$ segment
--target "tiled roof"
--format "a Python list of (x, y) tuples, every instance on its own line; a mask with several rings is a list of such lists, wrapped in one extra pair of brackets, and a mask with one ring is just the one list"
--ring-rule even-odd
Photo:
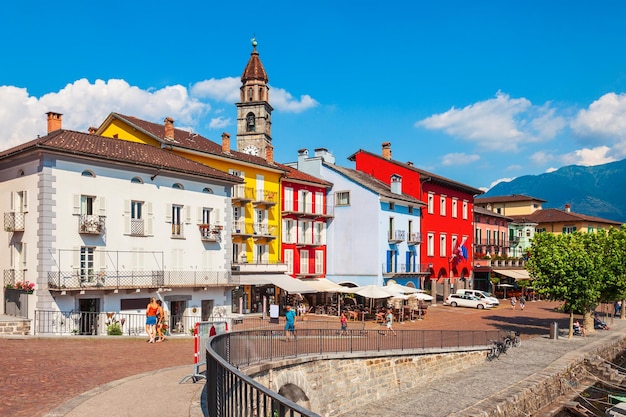
[(332, 187), (333, 184), (329, 182), (319, 178), (313, 176), (303, 172), (291, 167), (281, 164), (277, 164), (279, 168), (285, 169), (286, 173), (283, 178), (286, 180), (292, 180), (313, 183), (326, 188)]
[(540, 210), (537, 210), (531, 214), (527, 215), (512, 215), (510, 216), (513, 220), (518, 222), (520, 221), (538, 223), (572, 222), (579, 222), (600, 223), (618, 226), (623, 224), (619, 222), (586, 215), (557, 209), (544, 209)]
[(415, 198), (406, 194), (397, 194), (390, 191), (390, 186), (372, 176), (360, 171), (332, 164), (324, 163), (324, 166), (341, 174), (356, 183), (383, 197), (400, 200), (419, 206), (425, 206), (426, 204)]
[(482, 215), (500, 218), (511, 221), (512, 217), (502, 215), (498, 213), (486, 209), (479, 206), (474, 205), (473, 209), (474, 213)]
[(244, 85), (247, 80), (260, 80), (264, 82), (264, 83), (268, 83), (268, 77), (264, 68), (260, 60), (258, 52), (255, 46), (251, 54), (251, 56), (242, 74), (241, 80)]
[(166, 150), (152, 146), (128, 141), (68, 130), (56, 130), (45, 136), (25, 143), (16, 147), (0, 152), (0, 160), (22, 153), (37, 149), (42, 149), (80, 156), (96, 158), (100, 160), (128, 163), (145, 167), (160, 169), (175, 172), (202, 176), (234, 183), (242, 183), (241, 179), (219, 170), (185, 158)]
[(380, 159), (419, 173), (421, 177), (425, 177), (430, 178), (430, 182), (434, 183), (453, 189), (457, 189), (472, 195), (484, 194), (484, 191), (456, 181), (447, 178), (427, 171), (416, 167), (414, 165), (391, 159), (387, 159), (377, 154), (361, 149), (360, 149), (348, 158), (350, 160), (355, 160), (355, 155), (360, 152), (367, 153), (367, 154)]
[(531, 201), (546, 202), (546, 200), (541, 199), (521, 194), (512, 194), (514, 195), (503, 196), (481, 197), (477, 197), (473, 200), (475, 204), (480, 204), (497, 203), (510, 202)]
[(174, 136), (173, 140), (165, 137), (165, 129), (164, 125), (146, 121), (132, 116), (127, 116), (115, 112), (110, 114), (109, 118), (116, 118), (142, 131), (157, 140), (162, 144), (169, 145), (185, 149), (197, 151), (241, 162), (244, 162), (265, 167), (265, 168), (278, 169), (275, 163), (268, 163), (264, 158), (243, 153), (233, 150), (223, 153), (221, 144), (216, 143), (196, 133), (174, 128)]

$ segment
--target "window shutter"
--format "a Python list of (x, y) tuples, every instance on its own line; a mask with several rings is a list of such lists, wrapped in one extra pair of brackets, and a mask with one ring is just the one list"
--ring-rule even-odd
[(10, 247), (10, 269), (15, 269), (18, 267), (14, 264), (16, 264), (17, 252), (17, 248), (14, 243)]
[(204, 222), (203, 216), (204, 210), (204, 208), (202, 207), (198, 207), (197, 210), (197, 224), (203, 224)]
[(106, 252), (103, 248), (102, 250), (97, 250), (97, 252), (98, 266), (99, 270), (104, 271), (106, 268)]
[(147, 202), (144, 204), (146, 209), (147, 214), (145, 220), (144, 219), (145, 225), (144, 223), (145, 228), (144, 233), (145, 231), (145, 235), (153, 235), (153, 218), (154, 220), (152, 203), (151, 202)]
[(21, 252), (21, 260), (22, 264), (21, 266), (23, 270), (26, 270), (27, 268), (27, 243), (25, 242), (22, 243)]
[(73, 250), (73, 261), (72, 268), (75, 270), (79, 270), (80, 268), (80, 260), (81, 248), (79, 247), (74, 247)]
[(171, 223), (172, 221), (172, 205), (170, 204), (166, 204), (166, 208), (165, 219), (166, 223)]
[(24, 190), (22, 195), (23, 195), (22, 205), (22, 209), (24, 213), (28, 212), (28, 191), (26, 190)]
[(124, 234), (130, 234), (131, 232), (131, 201), (129, 200), (125, 200), (124, 203), (124, 212), (123, 214), (124, 218), (123, 223), (124, 221)]
[(185, 222), (186, 224), (190, 224), (191, 222), (191, 206), (187, 205), (184, 206), (185, 218)]
[(388, 273), (392, 271), (392, 266), (393, 252), (389, 250), (387, 252), (387, 259), (386, 272)]
[(220, 215), (221, 214), (219, 209), (213, 209), (211, 212), (211, 220), (213, 224), (218, 225), (223, 225), (222, 219)]
[(98, 210), (99, 210), (98, 214), (101, 216), (106, 216), (106, 198), (104, 197), (99, 197), (97, 198), (99, 207)]
[(16, 205), (17, 197), (16, 192), (11, 192), (10, 195), (10, 208), (11, 212), (15, 212), (16, 210)]
[(283, 224), (282, 231), (282, 242), (288, 243), (287, 240), (287, 226), (288, 224), (286, 219), (283, 219), (282, 226)]
[(73, 197), (73, 214), (75, 215), (79, 215), (80, 213), (80, 208), (81, 196), (77, 194), (74, 194)]
[(408, 250), (405, 254), (406, 260), (405, 265), (406, 263), (406, 268), (405, 272), (412, 272), (413, 270), (411, 263), (411, 252), (409, 251)]

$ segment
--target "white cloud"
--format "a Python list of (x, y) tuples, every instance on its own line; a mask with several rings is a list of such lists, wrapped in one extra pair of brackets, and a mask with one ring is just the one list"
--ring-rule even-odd
[(285, 90), (280, 88), (273, 88), (270, 93), (270, 99), (273, 107), (286, 112), (299, 113), (319, 105), (318, 102), (308, 95), (302, 95), (299, 100), (295, 100), (291, 94)]
[(534, 163), (538, 165), (543, 165), (549, 163), (549, 162), (554, 160), (554, 156), (551, 154), (544, 151), (538, 151), (531, 155), (530, 160)]
[(557, 169), (559, 168), (552, 167), (549, 168), (545, 170), (547, 171), (544, 172), (549, 173), (559, 170)]
[[(199, 82), (195, 84), (191, 87), (191, 93), (196, 97), (203, 98), (207, 98), (232, 104), (240, 101), (240, 92), (241, 82), (239, 78), (233, 77), (228, 77), (221, 79), (212, 79)], [(309, 95), (302, 95), (299, 100), (294, 99), (290, 93), (281, 88), (270, 88), (270, 100), (273, 107), (278, 110), (286, 112), (299, 113), (319, 105), (320, 104)]]
[(212, 129), (219, 129), (224, 128), (230, 125), (231, 123), (231, 118), (217, 117), (216, 118), (212, 118), (208, 126)]
[(190, 93), (194, 96), (200, 98), (209, 98), (217, 101), (226, 102), (233, 104), (240, 101), (240, 92), (241, 82), (239, 78), (235, 77), (229, 77), (225, 78), (219, 79), (212, 78), (208, 80), (202, 81), (191, 86)]
[(573, 165), (592, 166), (604, 164), (615, 161), (616, 160), (608, 155), (610, 148), (606, 146), (600, 146), (592, 149), (585, 148), (560, 156), (560, 159), (564, 165)]
[(513, 164), (508, 166), (505, 168), (505, 171), (514, 171), (521, 170), (523, 167), (521, 165), (517, 164)]
[(531, 102), (524, 98), (512, 99), (506, 94), (499, 91), (493, 99), (475, 103), (462, 109), (453, 108), (446, 112), (429, 117), (416, 123), (416, 127), (423, 127), (433, 130), (442, 130), (446, 133), (477, 144), (482, 149), (493, 151), (517, 151), (523, 142), (536, 142), (551, 139), (565, 126), (565, 122), (562, 118), (555, 116), (554, 110), (547, 104), (543, 106), (533, 106)]
[(442, 156), (442, 166), (457, 166), (464, 165), (475, 162), (480, 159), (480, 156), (475, 154), (471, 155), (463, 153), (450, 153)]
[(594, 102), (586, 109), (580, 110), (571, 124), (572, 131), (580, 136), (594, 138), (611, 139), (620, 141), (626, 138), (626, 94), (607, 93)]
[(509, 182), (515, 179), (515, 177), (511, 177), (513, 178), (502, 178), (498, 179), (491, 183), (487, 190), (492, 188), (496, 186), (498, 184), (502, 182)]
[(187, 125), (190, 130), (199, 117), (210, 111), (210, 105), (189, 97), (186, 87), (178, 85), (165, 87), (161, 89), (145, 90), (130, 85), (124, 80), (112, 79), (108, 81), (97, 80), (92, 84), (86, 79), (81, 79), (65, 86), (61, 91), (46, 94), (40, 98), (29, 95), (27, 90), (10, 86), (0, 86), (0, 121), (6, 136), (0, 136), (0, 149), (5, 149), (47, 133), (45, 113), (49, 111), (63, 113), (63, 128), (74, 130), (87, 131), (89, 126), (99, 126), (110, 112), (117, 112), (153, 121), (168, 117), (174, 118), (178, 127)]

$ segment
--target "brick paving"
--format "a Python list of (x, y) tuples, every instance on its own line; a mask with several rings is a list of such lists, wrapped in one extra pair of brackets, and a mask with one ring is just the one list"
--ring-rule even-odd
[[(193, 361), (193, 340), (189, 337), (170, 338), (165, 343), (151, 344), (145, 343), (145, 338), (100, 336), (96, 337), (78, 336), (63, 337), (0, 337), (0, 399), (0, 416), (13, 417), (40, 417), (69, 400), (100, 385), (149, 371), (188, 364), (191, 372)], [(396, 330), (424, 329), (453, 330), (486, 330), (491, 329), (520, 331), (523, 339), (546, 335), (552, 322), (557, 321), (561, 330), (568, 326), (568, 316), (555, 310), (561, 303), (541, 301), (527, 303), (524, 311), (514, 310), (505, 302), (493, 310), (479, 310), (438, 305), (430, 307), (424, 319), (394, 324)], [(339, 319), (335, 317), (308, 315), (306, 321), (330, 321), (339, 328)], [(249, 318), (241, 325), (237, 325), (235, 330), (254, 327), (263, 321), (258, 318)], [(365, 328), (381, 328), (378, 324), (366, 321)], [(349, 327), (361, 325), (350, 321)]]
[(49, 337), (4, 337), (0, 338), (0, 416), (9, 417), (40, 417), (73, 397), (106, 383), (157, 369), (189, 364), (190, 374), (193, 369), (193, 341), (191, 337), (171, 338), (162, 343), (148, 344), (145, 338), (125, 337), (105, 337), (72, 336), (63, 338)]

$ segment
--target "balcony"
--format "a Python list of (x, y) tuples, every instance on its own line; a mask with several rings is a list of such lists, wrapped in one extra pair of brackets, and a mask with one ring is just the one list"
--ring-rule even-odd
[(253, 226), (252, 224), (246, 224), (244, 219), (240, 219), (233, 222), (232, 229), (232, 237), (235, 238), (237, 237), (242, 238), (248, 238), (254, 235)]
[(231, 269), (240, 273), (283, 273), (287, 272), (287, 265), (279, 261), (257, 260), (252, 260), (248, 261), (244, 258), (239, 262), (232, 262)]
[(21, 212), (8, 212), (4, 214), (4, 230), (8, 232), (19, 232), (24, 231), (25, 221), (25, 213)]
[(254, 223), (253, 227), (254, 229), (254, 239), (270, 239), (272, 240), (277, 238), (276, 233), (276, 228), (275, 226), (262, 223)]
[(414, 245), (422, 243), (422, 238), (421, 233), (417, 232), (411, 232), (409, 234), (407, 242), (409, 245)]
[(100, 235), (104, 233), (105, 227), (105, 221), (106, 217), (97, 215), (86, 215), (84, 214), (79, 216), (79, 234), (87, 234)]
[(142, 219), (131, 219), (131, 236), (146, 236), (145, 229), (144, 220)]
[(278, 193), (273, 191), (269, 191), (261, 189), (256, 190), (256, 196), (253, 201), (253, 205), (257, 207), (262, 206), (266, 207), (266, 208), (274, 206), (278, 203)]
[(391, 243), (398, 243), (402, 242), (406, 240), (406, 231), (402, 230), (390, 230), (388, 234), (388, 242)]
[(25, 279), (25, 275), (26, 269), (17, 269), (11, 268), (13, 269), (5, 269), (3, 272), (3, 277), (4, 279), (3, 286), (6, 287), (9, 285), (14, 286), (18, 282), (23, 282)]
[(300, 247), (309, 246), (320, 246), (326, 244), (324, 237), (320, 235), (316, 235), (311, 238), (312, 237), (308, 235), (304, 237), (300, 237), (296, 243), (296, 245)]
[(247, 187), (244, 185), (235, 185), (233, 188), (232, 202), (238, 204), (242, 205), (250, 202), (254, 200), (256, 196), (255, 193), (255, 189), (251, 187)]
[(95, 270), (91, 269), (87, 270), (71, 269), (48, 272), (48, 286), (51, 291), (93, 291), (97, 290), (110, 291), (125, 290), (129, 293), (133, 293), (140, 289), (177, 288), (201, 288), (237, 285), (238, 281), (234, 280), (230, 271), (218, 271), (214, 270), (208, 271), (184, 271), (162, 270), (131, 271)]
[(224, 226), (218, 225), (200, 224), (198, 225), (202, 241), (207, 242), (220, 242), (222, 238), (221, 239), (221, 234)]
[(390, 264), (386, 263), (382, 265), (382, 273), (385, 278), (406, 276), (429, 275), (430, 273), (429, 264)]
[(300, 203), (299, 207), (293, 208), (293, 207), (284, 209), (282, 212), (283, 216), (288, 215), (294, 215), (299, 218), (330, 218), (334, 217), (334, 207), (331, 205), (316, 205), (309, 203)]

